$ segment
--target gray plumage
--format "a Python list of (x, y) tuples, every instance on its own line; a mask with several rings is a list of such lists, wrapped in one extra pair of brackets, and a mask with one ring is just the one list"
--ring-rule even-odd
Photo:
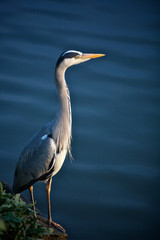
[[(70, 95), (65, 79), (65, 72), (68, 67), (83, 62), (90, 60), (88, 59), (104, 56), (104, 54), (84, 54), (78, 51), (73, 50), (69, 50), (61, 54), (61, 55), (57, 62), (55, 72), (55, 83), (57, 88), (59, 103), (59, 107), (56, 116), (54, 120), (48, 123), (38, 132), (31, 138), (27, 145), (24, 149), (21, 154), (15, 170), (13, 189), (15, 193), (21, 192), (27, 189), (32, 187), (33, 184), (38, 181), (44, 181), (49, 182), (49, 186), (47, 190), (50, 195), (51, 178), (59, 171), (62, 166), (65, 159), (66, 155), (70, 150), (71, 136), (71, 129), (72, 121), (71, 112)], [(50, 200), (48, 196), (48, 214), (50, 211)], [(51, 216), (49, 216), (49, 223), (51, 223)], [(33, 192), (33, 189), (29, 190)], [(31, 196), (33, 200), (32, 192)]]

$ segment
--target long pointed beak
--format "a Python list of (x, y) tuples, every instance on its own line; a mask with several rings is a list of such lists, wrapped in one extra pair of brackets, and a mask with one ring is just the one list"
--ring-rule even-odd
[(87, 54), (83, 54), (79, 57), (82, 59), (86, 59), (97, 58), (105, 56), (107, 54), (91, 54), (85, 53)]

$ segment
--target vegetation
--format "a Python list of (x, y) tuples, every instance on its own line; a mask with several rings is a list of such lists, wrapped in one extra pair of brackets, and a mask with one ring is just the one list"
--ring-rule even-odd
[(6, 193), (3, 189), (2, 183), (0, 181), (0, 239), (5, 240), (23, 240), (42, 239), (46, 235), (50, 235), (53, 231), (53, 229), (47, 228), (43, 226), (38, 221), (37, 223), (37, 219), (33, 217), (33, 211), (31, 208), (32, 204), (27, 204), (20, 198), (20, 194), (13, 195), (10, 193)]

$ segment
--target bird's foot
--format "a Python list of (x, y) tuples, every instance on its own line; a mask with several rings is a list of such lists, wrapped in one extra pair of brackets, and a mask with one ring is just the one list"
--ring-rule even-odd
[(50, 224), (48, 225), (52, 226), (58, 230), (59, 230), (64, 233), (66, 232), (64, 228), (59, 224), (56, 223), (52, 221), (48, 223)]

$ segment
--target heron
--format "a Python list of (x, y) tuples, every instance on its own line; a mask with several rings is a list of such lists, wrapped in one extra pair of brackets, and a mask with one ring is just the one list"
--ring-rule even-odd
[(58, 225), (52, 221), (51, 214), (50, 194), (51, 188), (52, 177), (59, 172), (63, 164), (66, 157), (67, 153), (70, 153), (71, 140), (72, 124), (72, 118), (71, 107), (70, 94), (65, 78), (65, 73), (67, 68), (73, 65), (79, 64), (89, 60), (93, 58), (103, 57), (105, 54), (82, 53), (82, 52), (74, 50), (69, 50), (62, 53), (59, 58), (56, 64), (55, 71), (55, 84), (57, 89), (59, 104), (58, 110), (54, 119), (46, 124), (30, 139), (22, 152), (20, 156), (15, 170), (14, 177), (13, 190), (15, 194), (22, 192), (29, 189), (35, 218), (36, 215), (33, 192), (33, 184), (39, 181), (44, 181), (46, 184), (46, 189), (48, 209), (48, 221), (49, 225)]

